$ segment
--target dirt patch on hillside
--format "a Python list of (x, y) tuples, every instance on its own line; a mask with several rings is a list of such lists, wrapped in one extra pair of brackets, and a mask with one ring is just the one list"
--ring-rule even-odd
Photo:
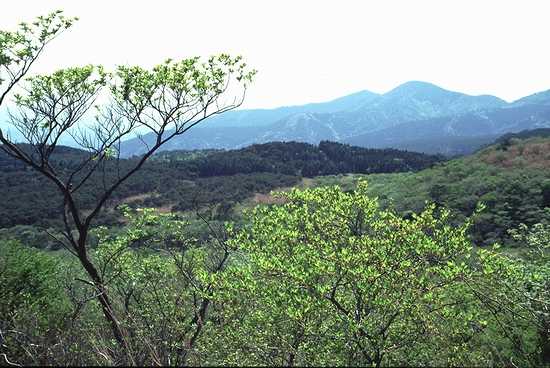
[(120, 202), (120, 203), (124, 203), (128, 204), (139, 201), (142, 201), (148, 198), (150, 198), (157, 194), (153, 193), (143, 193), (141, 194), (140, 194), (123, 198)]
[(481, 155), (481, 160), (492, 165), (506, 168), (519, 167), (550, 169), (550, 140), (544, 140), (546, 141), (524, 142), (520, 142), (510, 146), (505, 149), (500, 148), (491, 150)]
[(255, 204), (283, 204), (287, 202), (288, 201), (284, 198), (278, 197), (274, 197), (273, 195), (269, 194), (256, 193), (253, 198), (254, 205)]
[(314, 184), (315, 183), (314, 179), (310, 178), (303, 178), (301, 184), (304, 188), (311, 188)]
[(160, 213), (171, 213), (175, 204), (169, 204), (160, 207), (154, 208)]

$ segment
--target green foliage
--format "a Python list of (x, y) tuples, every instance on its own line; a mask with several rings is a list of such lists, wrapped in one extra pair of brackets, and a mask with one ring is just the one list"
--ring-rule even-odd
[[(45, 44), (65, 29), (70, 27), (77, 18), (68, 18), (62, 15), (62, 11), (58, 10), (45, 16), (39, 16), (32, 23), (20, 22), (18, 31), (0, 31), (0, 65), (8, 69), (13, 66), (19, 66), (28, 62), (41, 51)], [(1, 78), (0, 82), (4, 82)]]
[(63, 290), (61, 273), (62, 261), (54, 255), (30, 248), (15, 242), (0, 242), (0, 249), (0, 314), (0, 353), (4, 353), (17, 363), (22, 360), (36, 364), (47, 361), (51, 353), (42, 347), (55, 345), (58, 335), (66, 326), (66, 315), (70, 308), (70, 304)]
[(35, 309), (54, 308), (51, 303), (57, 301), (50, 296), (57, 294), (55, 284), (59, 263), (54, 256), (24, 246), (15, 242), (3, 243), (0, 249), (0, 273), (2, 288), (0, 301), (2, 301), (0, 312), (7, 320), (14, 318), (26, 308)]
[[(104, 318), (103, 323), (91, 318), (98, 326), (107, 324), (116, 344), (100, 344), (106, 352), (101, 354), (109, 364), (124, 362), (134, 364), (141, 355), (130, 350), (136, 338), (124, 334), (142, 332), (141, 328), (131, 329), (136, 324), (133, 315), (122, 321), (129, 324), (128, 329), (119, 323), (119, 312), (129, 314), (130, 297), (138, 293), (133, 287), (136, 283), (143, 284), (148, 280), (171, 279), (160, 258), (137, 256), (125, 250), (125, 246), (148, 234), (142, 228), (108, 241), (99, 230), (99, 246), (90, 259), (90, 225), (116, 189), (142, 167), (146, 160), (163, 144), (210, 116), (234, 109), (240, 105), (244, 96), (229, 103), (219, 100), (229, 87), (229, 83), (233, 78), (245, 89), (256, 72), (248, 69), (242, 58), (221, 54), (201, 63), (198, 57), (175, 62), (170, 60), (149, 70), (138, 67), (119, 66), (113, 74), (106, 73), (102, 67), (89, 66), (64, 69), (51, 74), (29, 78), (15, 99), (20, 111), (11, 121), (29, 145), (16, 144), (0, 130), (1, 151), (36, 171), (34, 186), (50, 183), (43, 188), (59, 195), (46, 194), (63, 217), (63, 236), (57, 240), (79, 261), (86, 276), (74, 278), (88, 287), (70, 294), (74, 309), (72, 326), (90, 299), (97, 301)], [(33, 25), (21, 24), (21, 32), (0, 32), (0, 94), (0, 106), (11, 90), (21, 81), (48, 42), (64, 29), (70, 27), (73, 20), (64, 18), (59, 11), (45, 17), (39, 17)], [(156, 134), (156, 144), (142, 157), (118, 166), (120, 139), (136, 131), (142, 135), (144, 128)], [(69, 134), (84, 150), (67, 162), (51, 159), (67, 152), (57, 144)], [(102, 92), (110, 92), (102, 106), (97, 108), (96, 125), (77, 125)], [(210, 254), (194, 247), (184, 251), (191, 258), (187, 264), (193, 267)], [(130, 292), (124, 295), (123, 312), (119, 307), (119, 299), (112, 302), (109, 287)], [(161, 363), (155, 354), (146, 354), (150, 363), (169, 365), (171, 354), (160, 354)], [(181, 266), (178, 270), (187, 272), (183, 277), (195, 287), (194, 302), (197, 297), (197, 280), (191, 278), (189, 268)], [(14, 354), (26, 362), (35, 362), (35, 356), (22, 347), (26, 354)], [(193, 345), (191, 340), (188, 347), (179, 346), (184, 361)], [(186, 326), (201, 325), (192, 314)], [(152, 329), (156, 315), (151, 313), (147, 326)], [(222, 250), (223, 261), (216, 270), (220, 269), (227, 258), (227, 250)], [(139, 299), (147, 303), (149, 294), (142, 292)], [(99, 341), (104, 342), (105, 334), (99, 333)], [(88, 339), (80, 347), (94, 344)], [(156, 269), (161, 275), (145, 272)], [(164, 302), (155, 294), (155, 303)], [(200, 313), (206, 313), (207, 303)], [(52, 345), (66, 346), (60, 342)], [(2, 355), (9, 365), (7, 355)], [(155, 221), (150, 215), (147, 221)], [(178, 336), (184, 338), (187, 331)], [(73, 276), (82, 274), (73, 271)], [(19, 304), (14, 309), (23, 309)], [(18, 165), (12, 165), (16, 172)]]
[(115, 78), (110, 86), (110, 90), (117, 104), (125, 109), (130, 118), (160, 134), (161, 139), (168, 123), (174, 123), (176, 131), (180, 131), (185, 123), (191, 118), (201, 118), (200, 114), (207, 115), (210, 111), (202, 111), (227, 90), (229, 78), (233, 78), (245, 88), (252, 80), (257, 71), (249, 69), (240, 56), (232, 57), (226, 54), (221, 54), (210, 58), (204, 63), (198, 56), (177, 61), (169, 59), (149, 70), (136, 66), (118, 66), (114, 74)]
[(246, 65), (240, 56), (233, 58), (226, 54), (210, 57), (207, 62), (201, 63), (199, 57), (188, 58), (177, 62), (169, 59), (162, 64), (155, 66), (151, 71), (135, 66), (130, 67), (122, 66), (118, 67), (116, 74), (121, 82), (112, 86), (113, 94), (118, 98), (132, 103), (137, 106), (143, 106), (147, 103), (158, 103), (156, 99), (160, 90), (167, 89), (177, 98), (187, 97), (191, 100), (198, 99), (205, 100), (210, 98), (209, 94), (213, 91), (217, 94), (221, 93), (225, 87), (226, 76), (230, 73), (236, 73), (237, 81), (251, 82), (256, 72), (252, 70), (247, 70)]
[[(476, 218), (469, 231), (476, 245), (488, 246), (496, 242), (513, 246), (518, 244), (508, 233), (508, 229), (516, 228), (522, 223), (531, 226), (550, 217), (546, 211), (547, 183), (550, 178), (550, 171), (543, 168), (526, 166), (501, 167), (496, 164), (487, 163), (482, 160), (484, 151), (476, 155), (446, 162), (416, 173), (372, 174), (367, 177), (370, 183), (369, 194), (380, 198), (382, 207), (392, 207), (402, 214), (422, 211), (428, 201), (452, 210), (452, 223), (460, 224), (475, 210), (476, 204), (480, 202), (486, 204), (486, 210)], [(315, 178), (316, 185), (341, 184), (347, 189), (352, 189), (363, 176)], [(496, 148), (492, 147), (495, 153), (503, 153)]]
[[(184, 365), (196, 361), (195, 343), (208, 316), (207, 312), (216, 284), (217, 274), (223, 272), (229, 253), (220, 237), (212, 237), (203, 243), (188, 235), (186, 222), (173, 215), (161, 215), (150, 209), (134, 210), (124, 206), (123, 210), (128, 223), (125, 230), (113, 236), (104, 228), (97, 229), (99, 244), (93, 253), (93, 257), (111, 294), (130, 347), (132, 359), (137, 365)], [(117, 356), (114, 351), (107, 354), (113, 357)]]
[(57, 70), (52, 75), (40, 75), (29, 78), (29, 90), (27, 95), (15, 95), (15, 99), (18, 105), (25, 106), (39, 105), (43, 103), (47, 103), (50, 98), (57, 100), (61, 107), (64, 106), (63, 100), (74, 94), (94, 94), (100, 86), (105, 85), (107, 76), (102, 66), (94, 66), (91, 65), (82, 67), (75, 67)]
[[(30, 78), (26, 94), (15, 96), (22, 113), (14, 123), (31, 145), (13, 145), (0, 133), (5, 150), (51, 178), (69, 201), (79, 238), (76, 243), (68, 221), (66, 233), (80, 264), (63, 251), (48, 253), (0, 239), (0, 356), (7, 364), (64, 365), (104, 364), (161, 365), (542, 365), (550, 363), (549, 250), (548, 174), (534, 169), (528, 154), (540, 158), (543, 144), (532, 149), (529, 142), (508, 137), (499, 147), (487, 149), (473, 158), (450, 162), (417, 174), (381, 175), (372, 177), (373, 186), (346, 176), (346, 190), (333, 186), (280, 193), (279, 204), (254, 208), (249, 222), (217, 230), (200, 212), (192, 225), (177, 215), (119, 206), (125, 218), (102, 216), (104, 224), (125, 223), (119, 230), (100, 226), (89, 235), (89, 223), (110, 198), (112, 207), (137, 194), (143, 195), (132, 204), (157, 204), (180, 210), (215, 204), (210, 217), (220, 220), (230, 218), (233, 204), (254, 193), (294, 184), (302, 177), (350, 172), (366, 173), (416, 170), (436, 163), (441, 158), (393, 150), (368, 150), (324, 141), (317, 147), (298, 143), (257, 145), (241, 150), (196, 155), (193, 159), (161, 159), (141, 167), (147, 157), (162, 145), (210, 115), (235, 108), (239, 102), (219, 108), (218, 99), (233, 77), (246, 88), (255, 74), (240, 58), (222, 54), (202, 62), (200, 58), (168, 61), (149, 70), (136, 66), (119, 66), (112, 75), (95, 66), (68, 68), (49, 75)], [(0, 31), (0, 62), (2, 91), (0, 102), (29, 69), (46, 44), (75, 21), (55, 12), (13, 32)], [(59, 225), (58, 211), (52, 203), (61, 198), (42, 194), (54, 185), (0, 154), (2, 189), (24, 182), (30, 190), (20, 197), (5, 189), (0, 226), (38, 223), (36, 216), (48, 218), (42, 224)], [(98, 109), (97, 126), (79, 137), (85, 152), (56, 146), (59, 139), (77, 123), (105, 87), (112, 94), (112, 104)], [(156, 134), (154, 148), (144, 157), (118, 161), (117, 142), (140, 126)], [(519, 248), (516, 258), (498, 249), (474, 248), (468, 234), (472, 228), (475, 244), (512, 239)], [(22, 226), (2, 231), (2, 238), (16, 236), (47, 244), (33, 229)], [(379, 192), (383, 205), (369, 195), (385, 186), (397, 191)], [(32, 211), (19, 208), (24, 202), (32, 203)], [(82, 226), (80, 215), (93, 209)]]
[[(475, 249), (466, 235), (472, 219), (459, 226), (452, 225), (449, 211), (431, 206), (405, 220), (394, 211), (381, 209), (376, 199), (369, 197), (366, 182), (361, 181), (355, 190), (343, 191), (336, 186), (280, 193), (282, 204), (256, 207), (240, 231), (229, 224), (224, 233), (207, 222), (202, 230), (212, 235), (202, 240), (190, 235), (190, 224), (179, 216), (122, 207), (126, 225), (116, 233), (102, 226), (93, 233), (99, 243), (90, 253), (107, 288), (128, 343), (131, 362), (141, 365), (449, 365), (540, 365), (544, 360), (543, 323), (547, 323), (548, 229), (543, 225), (515, 232), (531, 251), (525, 258), (513, 258), (497, 249)], [(17, 331), (32, 331), (36, 315), (44, 326), (36, 330), (32, 358), (17, 346), (30, 346), (9, 339), (6, 352), (11, 361), (36, 364), (45, 361), (61, 364), (117, 364), (117, 348), (96, 305), (89, 302), (96, 291), (81, 273), (72, 271), (68, 259), (10, 243), (1, 249), (2, 277), (6, 315), (17, 316)], [(42, 331), (52, 331), (48, 339), (40, 339)], [(17, 293), (22, 285), (27, 292)]]
[[(217, 219), (235, 218), (233, 211), (234, 204), (252, 197), (257, 193), (267, 194), (274, 189), (298, 185), (302, 176), (332, 174), (342, 172), (375, 172), (417, 170), (430, 166), (439, 160), (436, 156), (393, 150), (373, 150), (354, 147), (331, 142), (323, 142), (318, 147), (303, 143), (289, 142), (285, 143), (275, 142), (230, 151), (164, 152), (147, 163), (113, 194), (113, 203), (111, 207), (129, 197), (139, 196), (130, 203), (133, 207), (168, 207), (176, 211), (186, 211), (208, 206), (219, 208)], [(8, 228), (21, 225), (62, 228), (60, 204), (62, 199), (54, 185), (46, 179), (0, 151), (0, 186), (5, 201), (0, 202), (0, 228)], [(119, 171), (125, 172), (136, 163), (136, 158), (106, 161), (104, 169), (92, 176), (81, 192), (74, 193), (83, 209), (90, 209), (102, 193), (104, 181), (115, 179)], [(88, 153), (68, 147), (57, 147), (50, 157), (50, 164), (62, 177), (68, 177), (72, 171), (78, 168), (81, 161), (90, 158)], [(109, 209), (103, 212), (97, 225), (120, 225), (119, 214)], [(94, 153), (95, 158), (108, 154), (116, 156), (111, 148)], [(86, 83), (94, 83), (98, 80), (91, 75)], [(25, 244), (42, 247), (39, 241)], [(32, 152), (30, 146), (20, 146), (27, 152)], [(49, 126), (42, 133), (51, 131)], [(78, 180), (83, 175), (75, 175)], [(86, 79), (87, 71), (82, 77)]]
[[(230, 245), (240, 250), (242, 257), (234, 262), (226, 286), (217, 296), (224, 307), (219, 307), (218, 324), (212, 326), (208, 354), (214, 354), (207, 364), (286, 365), (477, 365), (505, 364), (510, 354), (519, 359), (515, 352), (506, 351), (506, 338), (498, 328), (499, 313), (491, 314), (483, 306), (482, 294), (494, 292), (486, 284), (496, 285), (504, 272), (515, 274), (513, 267), (488, 251), (480, 261), (476, 256), (466, 234), (470, 222), (458, 227), (449, 225), (449, 211), (436, 211), (433, 205), (406, 221), (390, 210), (380, 210), (376, 200), (369, 198), (366, 183), (361, 181), (356, 190), (346, 193), (335, 187), (291, 191), (283, 196), (288, 202), (281, 206), (259, 207), (252, 212), (251, 224), (230, 240)], [(225, 326), (223, 331), (216, 330), (216, 326)], [(491, 344), (499, 342), (495, 351)], [(222, 345), (225, 350), (215, 353)]]
[(549, 180), (545, 180), (542, 184), (542, 206), (548, 208), (550, 208), (550, 178)]
[(59, 70), (50, 75), (35, 76), (28, 79), (28, 86), (24, 95), (15, 94), (15, 100), (19, 109), (19, 115), (15, 114), (11, 120), (14, 125), (29, 143), (36, 145), (36, 150), (47, 160), (61, 137), (66, 131), (70, 131), (75, 137), (76, 122), (85, 114), (107, 82), (108, 77), (102, 66), (90, 66), (76, 67)]
[(538, 223), (530, 228), (522, 224), (518, 229), (512, 229), (510, 234), (521, 244), (526, 251), (522, 263), (523, 270), (522, 289), (524, 300), (535, 319), (537, 327), (538, 339), (538, 351), (541, 363), (546, 365), (550, 364), (550, 223)]

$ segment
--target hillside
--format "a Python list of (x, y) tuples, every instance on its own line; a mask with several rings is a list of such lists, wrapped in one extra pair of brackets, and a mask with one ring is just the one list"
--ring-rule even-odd
[[(360, 177), (367, 177), (370, 193), (379, 197), (384, 206), (393, 206), (404, 215), (421, 210), (429, 200), (454, 210), (456, 224), (471, 214), (479, 201), (488, 207), (477, 217), (472, 234), (477, 243), (486, 245), (496, 241), (510, 243), (507, 229), (517, 227), (520, 223), (533, 224), (549, 216), (543, 209), (550, 204), (550, 128), (505, 135), (472, 155), (445, 162), (439, 157), (389, 149), (381, 150), (360, 148), (326, 141), (316, 146), (299, 142), (259, 144), (236, 150), (167, 151), (159, 153), (126, 185), (118, 190), (102, 217), (101, 224), (118, 224), (118, 214), (114, 209), (117, 204), (124, 203), (134, 206), (156, 207), (164, 211), (187, 211), (196, 208), (210, 207), (215, 218), (220, 219), (234, 218), (236, 206), (246, 200), (254, 199), (251, 203), (269, 203), (273, 200), (267, 194), (273, 189), (304, 185), (340, 184), (349, 190)], [(58, 198), (55, 189), (43, 179), (12, 160), (0, 154), (0, 186), (6, 199), (0, 206), (0, 229), (20, 225), (59, 226)], [(70, 165), (83, 152), (69, 148), (61, 148), (56, 159), (61, 166)], [(95, 192), (100, 186), (98, 178), (79, 200), (85, 204), (93, 202)], [(133, 160), (121, 160), (121, 168), (132, 164)]]
[[(186, 211), (198, 208), (211, 207), (216, 218), (223, 219), (230, 217), (235, 204), (258, 193), (268, 193), (273, 189), (297, 185), (302, 178), (343, 173), (384, 173), (406, 171), (415, 171), (431, 166), (440, 161), (441, 157), (388, 149), (384, 150), (366, 149), (330, 142), (321, 142), (318, 146), (294, 142), (285, 143), (275, 142), (229, 151), (178, 151), (161, 153), (155, 156), (123, 186), (117, 190), (101, 217), (100, 224), (112, 225), (119, 223), (119, 213), (113, 209), (119, 204), (124, 203), (133, 206), (157, 207), (165, 211)], [(59, 227), (61, 223), (60, 207), (62, 203), (56, 188), (40, 175), (0, 153), (0, 186), (3, 199), (0, 203), (0, 228), (8, 228), (18, 225), (52, 227)], [(90, 208), (102, 190), (104, 180), (108, 180), (130, 168), (135, 163), (133, 158), (112, 163), (92, 178), (90, 184), (82, 190), (77, 198), (84, 209)], [(85, 156), (85, 152), (61, 146), (54, 157), (55, 168), (60, 172), (66, 172)]]
[(340, 176), (316, 178), (312, 185), (340, 184), (346, 189), (353, 188), (359, 178), (367, 178), (370, 194), (378, 196), (384, 206), (392, 206), (405, 215), (420, 211), (425, 207), (426, 202), (433, 202), (452, 209), (455, 215), (454, 222), (459, 223), (474, 212), (477, 202), (483, 202), (487, 208), (476, 217), (472, 231), (473, 240), (480, 245), (488, 245), (495, 242), (514, 244), (506, 230), (516, 228), (522, 223), (529, 225), (550, 219), (550, 170), (550, 129), (507, 136), (504, 140), (500, 139), (493, 144), (472, 155), (442, 163), (431, 168), (414, 173), (406, 173)]
[[(550, 118), (550, 105), (530, 105), (508, 107), (481, 112), (473, 112), (456, 116), (452, 118), (447, 117), (407, 122), (394, 127), (363, 135), (347, 140), (347, 142), (354, 145), (376, 147), (391, 147), (406, 148), (411, 150), (431, 153), (436, 152), (451, 155), (466, 154), (471, 152), (481, 145), (492, 142), (499, 136), (509, 132), (517, 132), (527, 129), (541, 128), (549, 126)], [(471, 146), (460, 146), (460, 141), (469, 142)], [(443, 142), (449, 142), (446, 144), (440, 145)]]
[[(229, 149), (273, 141), (297, 141), (316, 144), (323, 140), (342, 142), (364, 147), (379, 148), (397, 148), (430, 153), (440, 153), (450, 156), (468, 154), (505, 133), (538, 128), (550, 127), (550, 93), (544, 92), (525, 97), (511, 104), (491, 95), (472, 96), (444, 89), (429, 83), (413, 81), (405, 83), (384, 94), (379, 95), (365, 91), (325, 103), (282, 108), (270, 110), (240, 110), (205, 122), (165, 146), (163, 150), (216, 148)], [(142, 153), (142, 143), (135, 139), (124, 142), (122, 150), (125, 157)], [(145, 136), (146, 143), (152, 137)]]

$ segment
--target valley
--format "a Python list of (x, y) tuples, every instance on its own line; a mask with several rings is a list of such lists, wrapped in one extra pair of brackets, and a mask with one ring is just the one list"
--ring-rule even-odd
[[(541, 221), (550, 221), (550, 214), (545, 210), (550, 183), (550, 128), (507, 135), (475, 153), (447, 161), (441, 156), (433, 156), (398, 150), (365, 149), (326, 141), (317, 146), (297, 142), (260, 144), (237, 150), (169, 151), (157, 154), (140, 174), (117, 192), (104, 212), (100, 225), (122, 225), (118, 206), (122, 204), (135, 208), (144, 207), (156, 208), (161, 212), (179, 213), (198, 224), (194, 212), (206, 211), (210, 219), (220, 224), (224, 221), (242, 221), (242, 211), (258, 204), (279, 203), (269, 193), (273, 191), (336, 185), (347, 191), (353, 190), (360, 179), (368, 181), (368, 194), (378, 198), (383, 208), (391, 207), (405, 216), (422, 211), (429, 202), (453, 210), (454, 223), (459, 224), (473, 214), (478, 203), (482, 203), (487, 207), (474, 221), (471, 234), (473, 241), (480, 246), (488, 246), (496, 242), (507, 245), (514, 245), (507, 231), (522, 224), (532, 225)], [(15, 168), (12, 160), (0, 157), (0, 162), (6, 175), (0, 175), (6, 201), (0, 206), (1, 224), (0, 234), (7, 236), (28, 233), (36, 233), (35, 227), (61, 227), (60, 217), (55, 205), (60, 200), (55, 196), (45, 195), (46, 191), (55, 193), (55, 188), (49, 186), (36, 176), (21, 167)], [(40, 248), (56, 247), (51, 239), (36, 234), (32, 246)], [(66, 166), (80, 151), (67, 148), (67, 153), (59, 158)], [(92, 196), (82, 198), (83, 203), (94, 200)], [(195, 236), (205, 229), (199, 226)], [(26, 183), (15, 187), (12, 182)]]

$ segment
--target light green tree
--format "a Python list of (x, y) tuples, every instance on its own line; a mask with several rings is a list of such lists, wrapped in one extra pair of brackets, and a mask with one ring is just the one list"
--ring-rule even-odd
[(531, 313), (537, 328), (539, 361), (541, 365), (550, 366), (550, 224), (546, 223), (539, 223), (534, 225), (530, 228), (524, 225), (511, 231), (512, 236), (523, 246), (527, 254), (522, 258), (515, 261), (521, 264), (523, 277), (520, 292), (522, 293), (524, 302)]
[[(478, 365), (507, 364), (493, 351), (491, 338), (505, 339), (497, 325), (502, 313), (484, 310), (484, 292), (493, 292), (492, 287), (505, 272), (515, 271), (497, 254), (487, 250), (484, 257), (477, 256), (467, 235), (468, 223), (455, 228), (449, 224), (449, 213), (444, 210), (437, 213), (433, 205), (407, 221), (389, 210), (380, 210), (376, 200), (367, 196), (367, 182), (360, 182), (356, 191), (344, 192), (337, 187), (290, 191), (281, 195), (286, 201), (285, 205), (257, 207), (252, 213), (250, 226), (244, 228), (228, 243), (242, 255), (234, 259), (225, 287), (220, 286), (217, 295), (224, 307), (217, 308), (216, 324), (210, 324), (210, 363), (288, 365)], [(508, 314), (521, 313), (512, 306)], [(222, 345), (225, 349), (219, 356), (215, 353)]]
[[(151, 209), (133, 211), (128, 208), (123, 208), (128, 223), (124, 230), (115, 236), (106, 228), (100, 227), (94, 231), (99, 240), (98, 246), (92, 253), (92, 257), (120, 309), (118, 314), (129, 337), (128, 342), (133, 361), (139, 365), (180, 365), (199, 364), (196, 350), (204, 324), (208, 318), (217, 275), (223, 272), (230, 255), (230, 249), (226, 246), (223, 236), (212, 231), (209, 242), (201, 242), (188, 235), (188, 224), (175, 215), (158, 213)], [(107, 364), (115, 363), (116, 353), (105, 344)]]
[[(0, 130), (0, 148), (8, 155), (24, 163), (51, 181), (63, 197), (62, 209), (65, 228), (62, 236), (56, 239), (79, 260), (89, 279), (96, 289), (97, 300), (120, 348), (126, 355), (123, 362), (132, 363), (124, 331), (120, 323), (108, 289), (99, 269), (89, 255), (89, 237), (94, 221), (114, 192), (142, 167), (145, 162), (163, 145), (213, 115), (220, 114), (238, 107), (243, 101), (246, 89), (255, 74), (240, 58), (222, 54), (203, 61), (198, 56), (178, 61), (168, 60), (150, 69), (134, 66), (119, 66), (112, 72), (107, 72), (100, 66), (90, 66), (67, 68), (48, 75), (34, 76), (25, 81), (24, 91), (14, 96), (19, 112), (12, 114), (12, 124), (23, 136), (27, 145), (18, 144)], [(17, 32), (0, 32), (0, 62), (2, 89), (0, 93), (0, 105), (4, 102), (7, 95), (22, 80), (49, 41), (72, 25), (74, 19), (64, 18), (61, 12), (55, 12), (29, 25), (23, 23)], [(153, 136), (152, 145), (146, 145), (146, 152), (125, 170), (114, 170), (115, 175), (104, 175), (109, 164), (118, 168), (121, 140), (135, 134), (139, 136), (149, 133)], [(52, 159), (62, 138), (69, 136), (85, 151), (80, 161), (69, 168), (57, 167)], [(83, 211), (77, 200), (78, 193), (86, 190), (85, 186), (93, 175), (103, 175), (103, 189), (90, 211)], [(95, 106), (95, 124), (82, 125), (83, 117), (93, 111)], [(99, 95), (104, 103), (98, 103)]]

